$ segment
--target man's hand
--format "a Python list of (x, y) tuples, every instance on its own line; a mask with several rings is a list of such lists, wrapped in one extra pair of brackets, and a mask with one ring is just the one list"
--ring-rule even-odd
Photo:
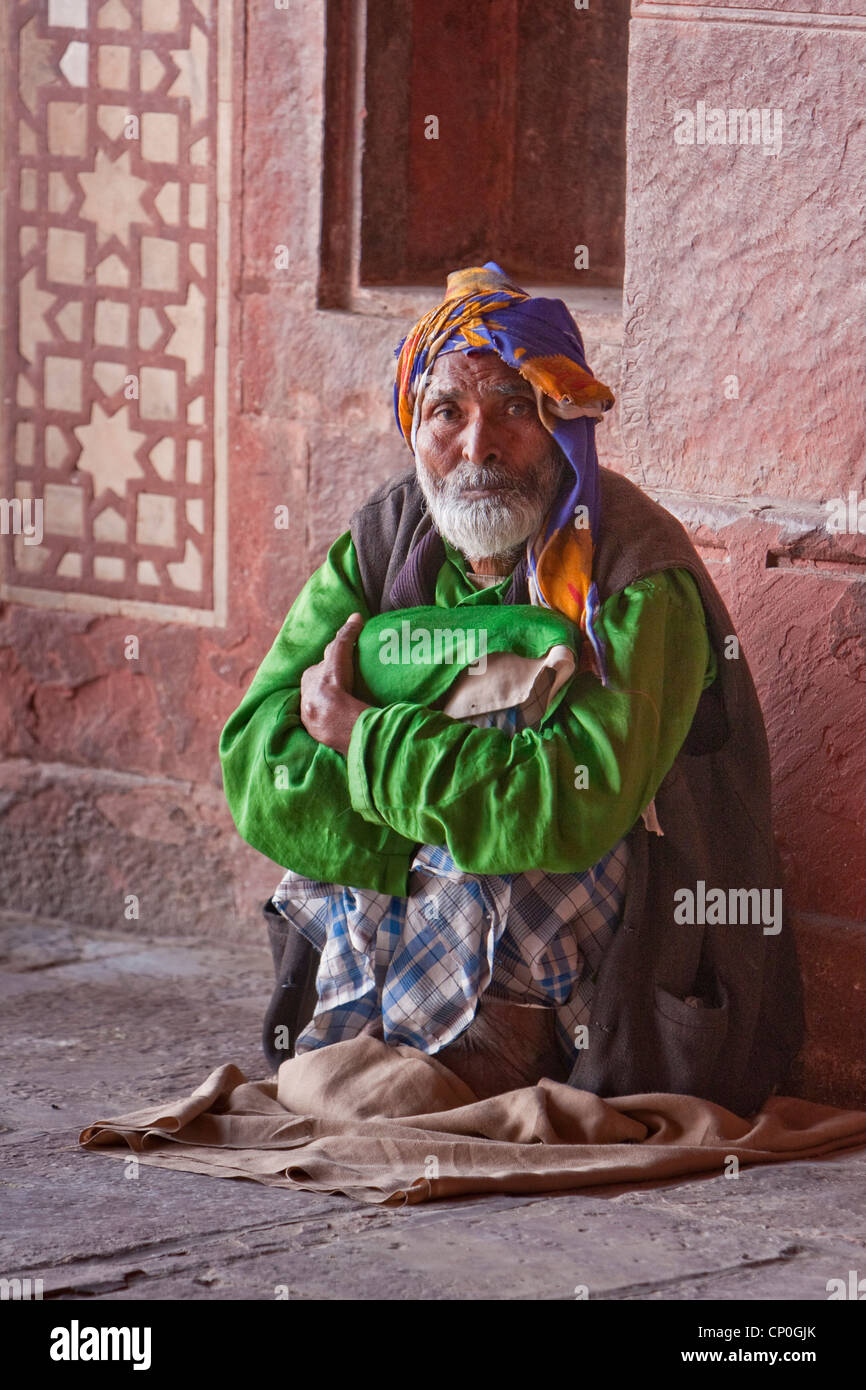
[(300, 719), (311, 736), (346, 756), (354, 723), (362, 711), (370, 706), (352, 696), (353, 674), (353, 647), (363, 623), (362, 615), (356, 612), (343, 625), (325, 649), (322, 661), (303, 672), (300, 687), (301, 698)]

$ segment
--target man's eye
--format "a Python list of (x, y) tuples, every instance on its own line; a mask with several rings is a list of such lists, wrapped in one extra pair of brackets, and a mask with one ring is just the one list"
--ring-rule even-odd
[(518, 399), (509, 403), (509, 409), (517, 414), (522, 415), (529, 413), (530, 407), (530, 402), (524, 399)]
[(437, 418), (445, 418), (452, 417), (456, 412), (455, 407), (451, 405), (442, 405), (436, 408), (434, 413)]

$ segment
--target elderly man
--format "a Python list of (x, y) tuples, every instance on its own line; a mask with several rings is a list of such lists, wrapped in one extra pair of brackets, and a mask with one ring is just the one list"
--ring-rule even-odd
[(426, 1051), (465, 1081), (480, 1099), (547, 1077), (607, 1096), (670, 1090), (702, 1096), (746, 1114), (756, 1109), (782, 1079), (803, 1038), (800, 981), (771, 829), (768, 751), (759, 705), (730, 617), (682, 526), (628, 480), (598, 466), (593, 434), (613, 395), (587, 368), (580, 331), (561, 301), (530, 297), (492, 262), (449, 275), (445, 300), (412, 328), (399, 349), (394, 411), (415, 465), (371, 494), (300, 594), (220, 743), (227, 799), (242, 837), (289, 870), (266, 907), (278, 978), (263, 1039), (269, 1061), (366, 1034)]

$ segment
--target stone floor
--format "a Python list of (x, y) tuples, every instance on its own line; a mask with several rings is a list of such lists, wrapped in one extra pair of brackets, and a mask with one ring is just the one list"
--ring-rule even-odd
[(257, 1035), (271, 980), (267, 947), (145, 937), (133, 923), (126, 938), (51, 922), (27, 923), (8, 915), (0, 921), (3, 1105), (0, 1121), (3, 1203), (3, 1276), (43, 1278), (45, 1299), (274, 1299), (280, 1287), (293, 1299), (486, 1299), (571, 1300), (583, 1285), (591, 1298), (615, 1300), (826, 1300), (828, 1279), (866, 1275), (864, 1193), (866, 1150), (821, 1160), (742, 1169), (737, 1180), (715, 1176), (625, 1190), (604, 1188), (563, 1195), (472, 1198), (401, 1209), (377, 1209), (348, 1200), (142, 1166), (133, 1181), (121, 1161), (77, 1148), (77, 1135), (84, 1124), (193, 1087), (217, 1064), (233, 1060), (252, 1079), (265, 1074)]

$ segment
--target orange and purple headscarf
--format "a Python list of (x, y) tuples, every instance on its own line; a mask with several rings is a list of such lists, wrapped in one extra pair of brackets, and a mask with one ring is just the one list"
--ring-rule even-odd
[(595, 434), (596, 421), (615, 403), (611, 390), (592, 375), (587, 366), (579, 328), (562, 300), (533, 297), (511, 282), (498, 264), (490, 262), (450, 273), (444, 302), (422, 317), (399, 345), (394, 400), (397, 423), (413, 453), (421, 407), (433, 364), (440, 353), (457, 350), (494, 349), (506, 364), (517, 369), (533, 388), (540, 418), (564, 453), (574, 473), (574, 486), (559, 492), (537, 534), (527, 541), (528, 584), (531, 601), (559, 611), (580, 627), (590, 641), (602, 682), (607, 684), (603, 642), (595, 629), (599, 595), (593, 577), (593, 545), (600, 526), (600, 497)]

